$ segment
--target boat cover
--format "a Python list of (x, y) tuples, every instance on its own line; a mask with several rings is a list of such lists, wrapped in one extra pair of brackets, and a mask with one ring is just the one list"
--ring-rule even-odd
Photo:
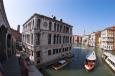
[(58, 61), (59, 63), (63, 64), (67, 61), (63, 60)]
[(95, 51), (91, 51), (93, 52), (89, 52), (89, 53), (86, 57), (87, 60), (96, 60), (96, 58)]

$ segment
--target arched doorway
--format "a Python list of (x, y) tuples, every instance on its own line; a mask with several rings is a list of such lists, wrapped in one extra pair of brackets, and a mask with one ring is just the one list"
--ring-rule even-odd
[(2, 62), (6, 60), (7, 59), (6, 52), (6, 39), (7, 29), (3, 24), (0, 28), (0, 61)]
[(7, 57), (11, 57), (12, 53), (12, 37), (9, 33), (7, 36)]

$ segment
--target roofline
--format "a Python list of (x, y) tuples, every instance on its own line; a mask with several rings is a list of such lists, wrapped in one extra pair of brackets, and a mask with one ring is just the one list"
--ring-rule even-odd
[[(4, 4), (3, 0), (1, 0), (1, 5), (3, 9), (1, 10), (2, 12), (2, 14), (4, 14), (5, 17), (4, 16), (3, 20), (5, 19), (6, 25), (7, 23), (9, 28), (10, 26), (10, 25), (7, 18), (6, 13), (4, 6)], [(2, 16), (2, 17), (3, 17), (3, 16)]]
[[(23, 26), (30, 20), (35, 16), (39, 16), (44, 17), (48, 19), (52, 19), (50, 20), (54, 21), (53, 18), (43, 15), (36, 13), (34, 13), (23, 25)], [(58, 21), (60, 20), (54, 20), (57, 22), (61, 22), (61, 23), (71, 27), (73, 27), (73, 26), (64, 22)]]

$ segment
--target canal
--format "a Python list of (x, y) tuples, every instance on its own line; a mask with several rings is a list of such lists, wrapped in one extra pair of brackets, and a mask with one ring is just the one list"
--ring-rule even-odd
[(89, 72), (86, 71), (84, 67), (84, 65), (85, 57), (89, 50), (90, 51), (95, 49), (92, 48), (85, 49), (79, 48), (73, 48), (72, 52), (76, 55), (71, 59), (71, 63), (66, 66), (63, 68), (57, 71), (51, 68), (47, 68), (49, 67), (43, 69), (43, 72), (44, 76), (115, 76), (115, 74), (107, 65), (101, 58), (101, 53), (100, 49), (96, 48), (98, 49), (96, 49), (95, 50), (97, 57), (96, 65), (93, 71)]

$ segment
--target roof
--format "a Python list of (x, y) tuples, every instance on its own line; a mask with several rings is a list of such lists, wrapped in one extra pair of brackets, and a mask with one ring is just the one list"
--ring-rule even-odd
[(83, 36), (77, 35), (73, 35), (73, 37), (81, 37)]
[(12, 34), (15, 39), (17, 40), (21, 40), (21, 35), (22, 37), (21, 33), (16, 30), (12, 29), (11, 30)]
[(109, 27), (103, 30), (115, 30), (115, 26), (110, 26), (112, 27)]
[[(0, 15), (3, 15), (1, 16), (5, 24), (5, 27), (9, 27), (10, 29), (10, 26), (7, 18), (6, 13), (4, 6), (4, 4), (3, 0), (0, 0)], [(3, 25), (4, 25), (4, 24), (3, 23)]]
[(87, 54), (89, 55), (86, 55), (86, 59), (89, 60), (96, 60), (96, 56), (94, 51), (92, 51)]
[[(43, 15), (36, 13), (34, 13), (23, 25), (23, 26), (34, 17), (37, 16), (44, 17), (53, 21), (55, 20), (53, 19), (53, 18)], [(60, 20), (56, 20), (54, 21), (58, 22), (62, 22), (61, 23), (71, 27), (73, 27), (73, 26), (64, 22), (58, 21)]]

